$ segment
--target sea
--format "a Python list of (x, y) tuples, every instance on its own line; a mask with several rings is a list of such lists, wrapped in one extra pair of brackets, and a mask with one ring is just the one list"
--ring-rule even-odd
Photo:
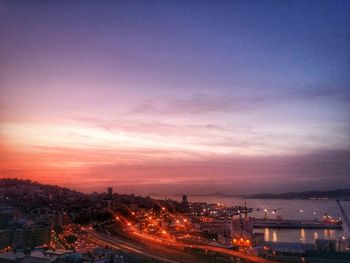
[[(191, 202), (201, 202), (223, 204), (226, 206), (243, 206), (246, 204), (248, 208), (253, 208), (253, 212), (249, 215), (258, 218), (263, 218), (266, 212), (267, 218), (275, 219), (279, 216), (284, 219), (307, 220), (321, 219), (326, 213), (336, 219), (343, 219), (341, 211), (335, 200), (328, 199), (314, 200), (302, 200), (270, 199), (243, 199), (234, 197), (212, 196), (192, 196), (188, 195), (187, 200)], [(268, 228), (262, 229), (254, 229), (254, 233), (264, 233), (265, 241), (278, 242), (286, 242), (309, 243), (314, 244), (316, 239), (326, 239), (330, 240), (339, 239), (345, 237), (348, 230), (343, 221), (343, 230), (325, 229), (272, 229)], [(177, 195), (174, 196), (152, 196), (152, 198), (159, 199), (169, 198), (180, 202), (183, 196)], [(350, 201), (340, 201), (349, 219), (350, 217)], [(267, 212), (263, 211), (267, 208)]]

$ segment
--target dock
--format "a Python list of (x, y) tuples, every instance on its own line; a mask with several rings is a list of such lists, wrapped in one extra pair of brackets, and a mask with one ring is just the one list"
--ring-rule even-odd
[(331, 223), (315, 220), (292, 220), (264, 219), (255, 219), (253, 222), (253, 227), (256, 228), (269, 228), (290, 229), (302, 229), (300, 228), (309, 229), (337, 229), (341, 230), (342, 228), (342, 224), (340, 223)]

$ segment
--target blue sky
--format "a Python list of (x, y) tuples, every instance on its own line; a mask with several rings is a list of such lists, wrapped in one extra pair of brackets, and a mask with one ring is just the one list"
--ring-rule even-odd
[[(0, 86), (1, 131), (4, 153), (1, 176), (30, 178), (73, 186), (78, 180), (86, 179), (88, 190), (122, 181), (121, 191), (167, 191), (187, 184), (188, 191), (209, 191), (215, 180), (218, 189), (227, 192), (238, 191), (226, 185), (247, 185), (241, 182), (261, 181), (242, 190), (246, 192), (276, 191), (290, 187), (297, 189), (310, 187), (303, 183), (306, 179), (317, 183), (318, 189), (342, 187), (348, 179), (349, 161), (341, 156), (349, 156), (350, 48), (350, 5), (348, 1), (90, 1), (67, 1), (51, 2), (29, 1), (3, 1), (0, 5)], [(139, 178), (139, 186), (128, 179), (131, 174)], [(265, 184), (273, 179), (274, 184)]]

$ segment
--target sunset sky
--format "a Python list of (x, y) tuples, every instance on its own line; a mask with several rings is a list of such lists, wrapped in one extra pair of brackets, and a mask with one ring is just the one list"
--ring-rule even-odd
[(111, 185), (117, 192), (153, 193), (249, 193), (336, 189), (349, 186), (350, 177), (350, 1), (326, 1), (0, 1), (0, 177), (21, 178), (66, 186), (85, 192), (100, 191)]

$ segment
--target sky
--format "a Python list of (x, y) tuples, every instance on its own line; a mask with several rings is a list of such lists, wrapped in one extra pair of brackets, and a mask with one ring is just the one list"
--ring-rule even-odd
[(5, 1), (0, 4), (0, 177), (29, 179), (45, 183), (62, 185), (85, 192), (102, 191), (112, 185), (117, 192), (146, 194), (217, 193), (238, 194), (311, 190), (325, 190), (349, 187), (350, 177), (350, 1), (88, 1)]

